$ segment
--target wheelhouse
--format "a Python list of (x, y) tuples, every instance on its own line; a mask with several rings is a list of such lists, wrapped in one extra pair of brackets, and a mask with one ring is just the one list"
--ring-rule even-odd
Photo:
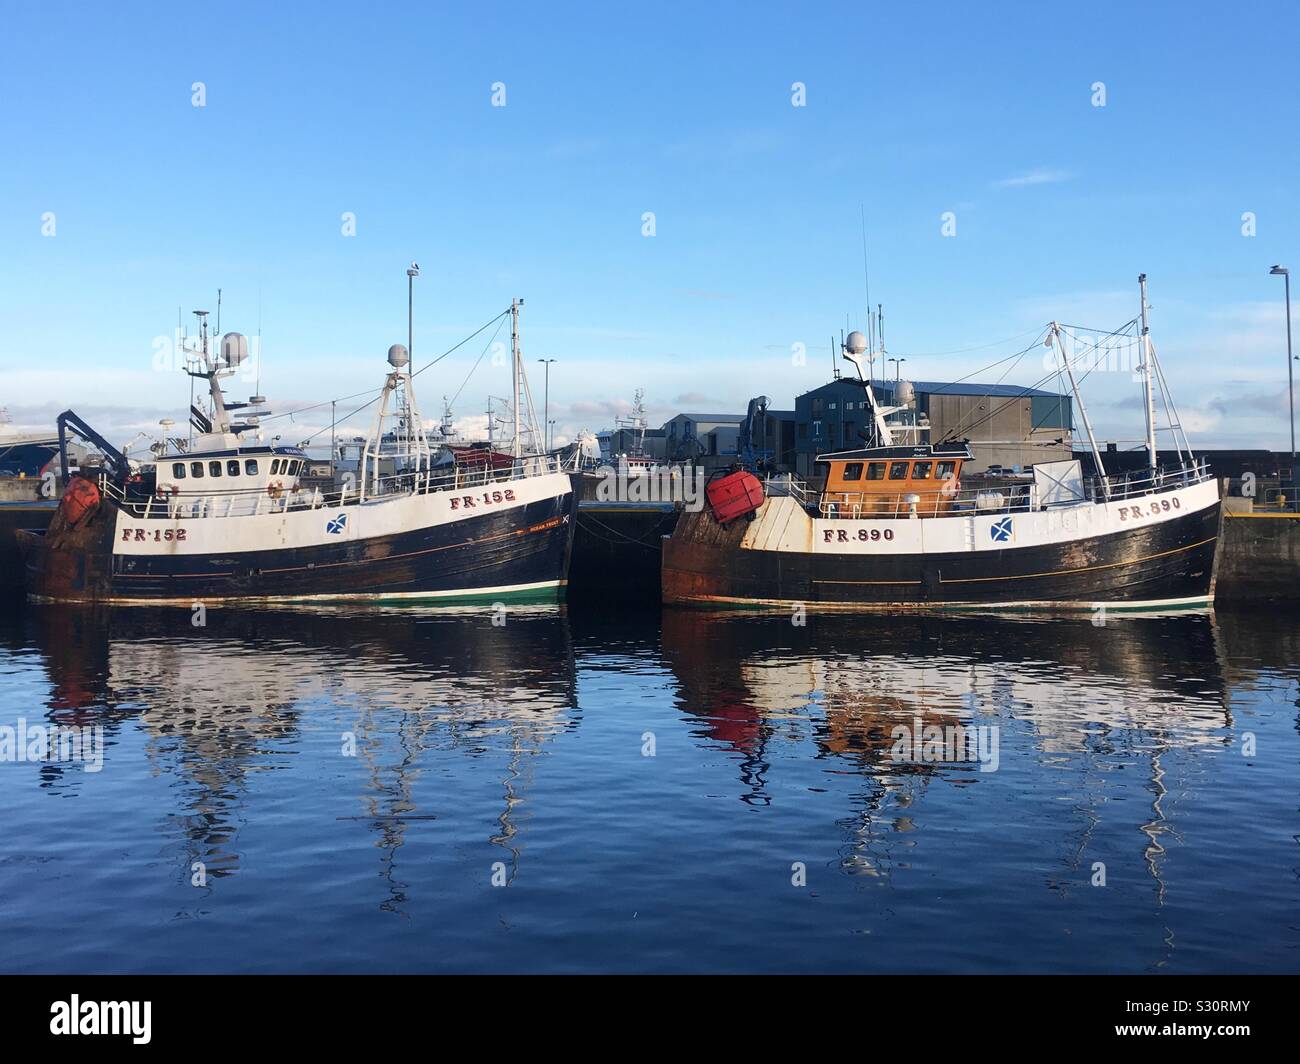
[(960, 489), (960, 476), (963, 463), (973, 458), (967, 443), (951, 445), (931, 445), (868, 448), (819, 456), (815, 461), (825, 467), (825, 482), (820, 501), (822, 510), (852, 516), (917, 513), (930, 515), (947, 512)]
[(294, 491), (299, 485), (300, 478), (307, 470), (307, 457), (299, 448), (239, 447), (226, 450), (172, 454), (159, 458), (155, 464), (157, 490), (160, 494), (183, 495), (212, 495), (255, 491), (275, 493)]

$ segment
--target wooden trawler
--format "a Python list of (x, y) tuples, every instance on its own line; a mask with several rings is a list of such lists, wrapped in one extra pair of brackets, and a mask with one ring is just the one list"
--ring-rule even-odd
[[(798, 605), (847, 609), (911, 607), (1168, 609), (1205, 606), (1211, 601), (1220, 506), (1219, 488), (1204, 462), (1195, 457), (1180, 426), (1147, 330), (1144, 274), (1140, 337), (1149, 466), (1137, 474), (1108, 476), (1057, 323), (1045, 331), (1046, 345), (1057, 345), (1092, 449), (1097, 474), (1085, 479), (1077, 460), (1035, 464), (1030, 480), (997, 489), (963, 487), (960, 473), (972, 456), (967, 442), (923, 442), (928, 426), (921, 417), (886, 420), (908, 412), (909, 402), (881, 408), (859, 361), (868, 344), (860, 332), (849, 335), (843, 355), (856, 366), (872, 427), (866, 447), (818, 456), (825, 484), (817, 491), (796, 480), (768, 484), (768, 493), (747, 520), (722, 522), (708, 509), (684, 514), (663, 547), (662, 600), (671, 604)], [(1180, 460), (1173, 469), (1156, 466), (1154, 387), (1159, 380)]]
[[(508, 463), (436, 464), (418, 408), (406, 348), (395, 344), (357, 475), (333, 492), (303, 485), (308, 457), (301, 448), (263, 443), (259, 417), (244, 403), (227, 403), (220, 384), (247, 358), (247, 340), (235, 332), (222, 337), (219, 355), (210, 349), (204, 312), (199, 312), (201, 344), (189, 373), (209, 385), (210, 410), (191, 407), (195, 438), (155, 443), (150, 461), (131, 461), (70, 410), (58, 418), (65, 494), (48, 530), (20, 533), (29, 596), (40, 600), (121, 603), (204, 603), (297, 600), (433, 601), (555, 599), (566, 585), (577, 502), (570, 475), (552, 455), (524, 453), (519, 427), (520, 391), (531, 410), (519, 349), (517, 303), (512, 306), (516, 425), (514, 452)], [(69, 431), (79, 435), (103, 454), (103, 466), (70, 471), (67, 454)]]

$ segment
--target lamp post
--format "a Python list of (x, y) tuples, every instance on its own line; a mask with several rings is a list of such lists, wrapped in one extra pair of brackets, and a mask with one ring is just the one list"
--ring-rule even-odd
[[(1288, 393), (1290, 417), (1290, 438), (1293, 467), (1296, 456), (1294, 402), (1293, 379), (1293, 363), (1291, 329), (1291, 318), (1289, 292), (1289, 270), (1279, 265), (1274, 265), (1270, 271), (1270, 275), (1280, 275), (1284, 277), (1285, 285), (1288, 368)], [(1294, 467), (1292, 474), (1294, 479)]]
[(407, 348), (409, 363), (408, 373), (414, 374), (413, 353), (413, 279), (419, 275), (419, 268), (418, 263), (412, 262), (406, 271), (408, 278), (408, 343)]
[(544, 411), (544, 448), (548, 453), (550, 449), (550, 428), (551, 424), (549, 420), (549, 365), (558, 360), (554, 359), (538, 359), (537, 361), (545, 366)]
[(892, 358), (892, 357), (887, 360), (895, 364), (896, 373), (895, 382), (898, 383), (900, 379), (901, 369), (901, 363), (907, 359), (905, 358)]

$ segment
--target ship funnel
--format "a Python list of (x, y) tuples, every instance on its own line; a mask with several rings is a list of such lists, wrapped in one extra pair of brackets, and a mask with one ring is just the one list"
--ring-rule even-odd
[(387, 359), (390, 365), (399, 370), (405, 367), (409, 362), (409, 357), (407, 349), (404, 345), (398, 344), (393, 344), (388, 350)]
[(235, 332), (223, 334), (221, 342), (221, 355), (224, 362), (231, 367), (237, 367), (248, 358), (249, 350), (248, 340), (245, 335)]

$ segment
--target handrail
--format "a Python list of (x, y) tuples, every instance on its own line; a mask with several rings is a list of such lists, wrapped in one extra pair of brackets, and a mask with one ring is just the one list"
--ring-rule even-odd
[(99, 490), (136, 517), (187, 518), (210, 516), (254, 516), (306, 509), (328, 509), (388, 499), (399, 496), (469, 489), (500, 483), (507, 483), (562, 471), (562, 464), (556, 455), (525, 456), (506, 468), (451, 466), (444, 470), (426, 470), (393, 474), (379, 479), (379, 491), (368, 491), (363, 498), (357, 486), (324, 493), (317, 487), (295, 486), (273, 495), (264, 488), (203, 492), (156, 493), (130, 499), (121, 484), (107, 474), (99, 476)]
[(1031, 480), (1007, 484), (992, 484), (945, 491), (940, 481), (930, 490), (889, 493), (872, 492), (817, 491), (793, 476), (767, 477), (764, 490), (769, 497), (785, 495), (795, 498), (807, 509), (824, 518), (937, 517), (968, 516), (973, 513), (1007, 513), (1041, 509), (1047, 506), (1056, 509), (1158, 493), (1192, 485), (1213, 479), (1203, 458), (1189, 465), (1113, 475), (1104, 479), (1109, 492), (1103, 489), (1101, 477), (1086, 480), (1084, 496), (1077, 500), (1046, 504), (1039, 502), (1037, 484)]

